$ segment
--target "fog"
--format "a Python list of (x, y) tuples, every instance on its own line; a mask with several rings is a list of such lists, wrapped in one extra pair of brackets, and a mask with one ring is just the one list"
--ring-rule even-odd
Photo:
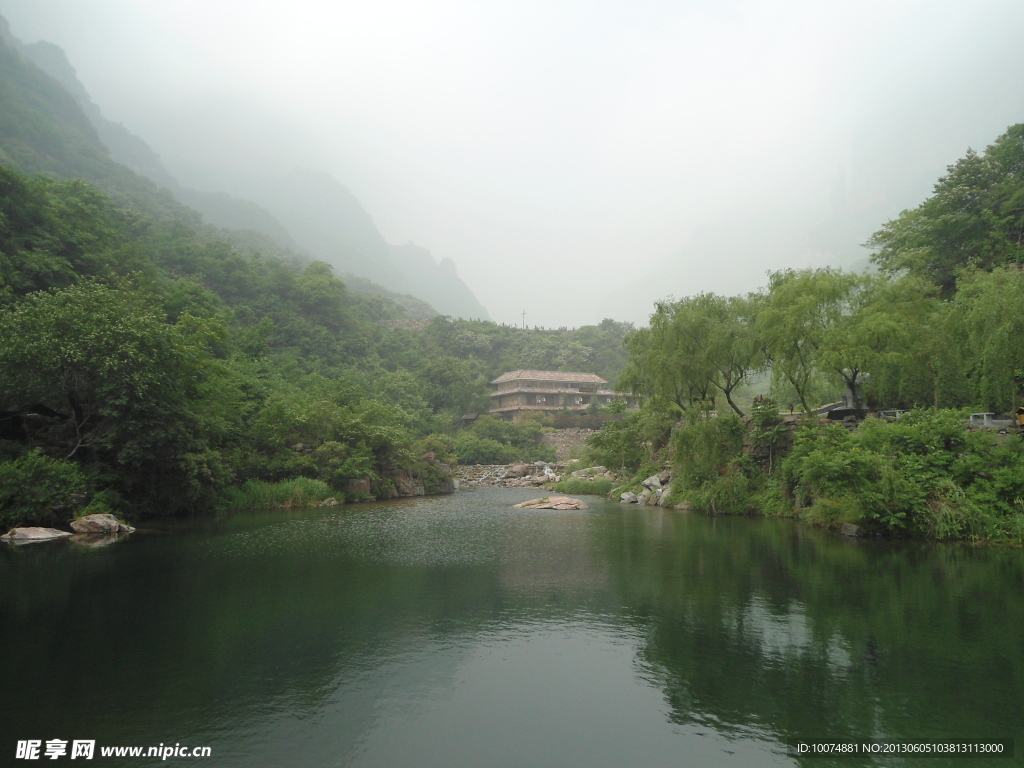
[(352, 190), (390, 243), (414, 242), (456, 262), (459, 273), (497, 321), (552, 327), (595, 322), (606, 316), (644, 323), (656, 299), (708, 290), (730, 293), (755, 289), (771, 268), (817, 265), (863, 266), (867, 252), (859, 245), (888, 218), (921, 201), (944, 168), (972, 146), (981, 149), (1024, 115), (1024, 5), (1019, 0), (808, 2), (644, 2), (640, 1), (344, 2), (225, 0), (0, 0), (15, 35), (29, 43), (43, 38), (62, 47), (103, 113), (146, 139), (184, 185), (243, 196), (248, 179), (298, 167), (327, 171)]

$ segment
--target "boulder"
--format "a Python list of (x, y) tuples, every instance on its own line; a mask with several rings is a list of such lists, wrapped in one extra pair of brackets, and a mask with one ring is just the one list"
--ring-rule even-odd
[(635, 503), (639, 500), (637, 496), (631, 492), (624, 492), (620, 494), (620, 499), (622, 503)]
[(850, 523), (843, 523), (840, 531), (843, 536), (852, 537), (861, 537), (861, 531), (860, 526)]
[(648, 498), (652, 496), (652, 491), (648, 488), (644, 488), (644, 490), (637, 494), (637, 502), (642, 504), (646, 504)]
[(652, 475), (643, 481), (642, 485), (646, 488), (650, 489), (659, 488), (661, 487), (661, 482), (658, 475)]
[(320, 503), (317, 507), (331, 507), (338, 506), (343, 503), (333, 497), (329, 497)]
[(72, 533), (51, 528), (35, 527), (17, 527), (12, 529), (7, 533), (0, 536), (0, 540), (5, 540), (14, 543), (24, 543), (44, 541), (61, 538), (67, 538), (73, 536)]
[(394, 485), (398, 496), (403, 497), (421, 496), (425, 495), (425, 487), (422, 481), (416, 478), (411, 477), (408, 473), (401, 471), (393, 476)]
[(671, 485), (663, 487), (662, 492), (659, 496), (658, 501), (658, 506), (665, 506), (665, 500), (670, 496), (672, 489)]
[(670, 470), (663, 470), (658, 476), (661, 485), (665, 485), (669, 482), (671, 478), (671, 474)]
[(645, 503), (650, 506), (658, 505), (660, 501), (662, 494), (661, 489), (657, 489), (654, 493), (647, 497)]
[(518, 463), (510, 466), (505, 470), (504, 476), (507, 478), (518, 478), (523, 477), (529, 474), (529, 469), (525, 463)]
[(112, 534), (132, 532), (136, 529), (117, 520), (111, 513), (85, 515), (76, 519), (70, 524), (75, 533), (88, 534)]
[(577, 510), (584, 510), (590, 508), (583, 501), (565, 496), (555, 496), (551, 497), (543, 497), (514, 505), (514, 508), (529, 509)]
[(352, 494), (360, 494), (369, 495), (371, 490), (370, 479), (352, 479), (346, 482), (346, 492)]

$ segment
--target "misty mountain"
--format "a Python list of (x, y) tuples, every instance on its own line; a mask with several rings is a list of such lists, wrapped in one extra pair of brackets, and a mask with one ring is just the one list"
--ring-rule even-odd
[(490, 319), (486, 311), (466, 284), (458, 277), (454, 262), (447, 257), (436, 262), (430, 251), (409, 241), (403, 245), (389, 245), (389, 251), (392, 261), (410, 284), (418, 286), (418, 295), (435, 307), (449, 307), (445, 314), (468, 319)]
[(396, 246), (386, 242), (370, 215), (351, 191), (329, 174), (320, 171), (298, 169), (282, 174), (265, 176), (224, 173), (219, 180), (222, 186), (232, 191), (242, 191), (263, 209), (269, 211), (293, 236), (299, 248), (332, 265), (338, 274), (364, 277), (395, 292), (410, 294), (428, 303), (443, 314), (455, 317), (489, 319), (489, 314), (457, 273), (454, 263), (449, 259), (436, 260), (428, 250), (411, 244)]
[[(416, 297), (442, 313), (457, 317), (489, 319), (489, 314), (458, 275), (450, 258), (437, 263), (427, 250), (413, 246), (392, 246), (386, 243), (371, 218), (351, 191), (327, 174), (300, 169), (281, 176), (247, 178), (240, 186), (249, 200), (220, 191), (202, 191), (184, 186), (166, 169), (159, 155), (143, 140), (122, 125), (106, 119), (81, 82), (62, 48), (46, 41), (24, 45), (7, 33), (7, 42), (57, 82), (76, 101), (110, 158), (172, 193), (176, 200), (201, 213), (208, 223), (230, 230), (249, 230), (265, 235), (283, 249), (303, 251), (334, 266), (335, 272), (369, 293)], [(430, 310), (407, 300), (413, 316), (430, 316)], [(381, 290), (367, 288), (374, 283), (380, 284)], [(85, 126), (77, 125), (78, 130), (88, 132)], [(351, 280), (353, 275), (367, 280)]]

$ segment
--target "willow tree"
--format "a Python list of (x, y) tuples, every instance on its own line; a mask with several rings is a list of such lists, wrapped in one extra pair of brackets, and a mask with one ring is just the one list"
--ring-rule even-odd
[(1011, 410), (1019, 403), (1024, 385), (1024, 270), (1016, 266), (995, 269), (990, 272), (969, 272), (959, 280), (959, 289), (953, 304), (954, 317), (962, 332), (964, 345), (963, 354), (974, 376), (978, 393), (984, 402), (996, 409)]
[(934, 337), (917, 339), (918, 328), (935, 303), (932, 297), (935, 288), (922, 279), (910, 275), (892, 281), (880, 274), (843, 275), (835, 289), (841, 293), (832, 294), (832, 308), (827, 324), (822, 330), (817, 351), (817, 366), (839, 378), (854, 396), (856, 409), (862, 413), (865, 405), (859, 398), (857, 384), (861, 382), (863, 374), (891, 362), (900, 362), (908, 358), (908, 352), (918, 344), (928, 348), (919, 350), (928, 362), (934, 364), (940, 351), (934, 348), (937, 341)]
[(756, 321), (757, 338), (776, 384), (788, 382), (796, 392), (806, 414), (812, 411), (809, 399), (811, 388), (818, 372), (822, 350), (829, 342), (829, 333), (844, 311), (844, 302), (857, 276), (830, 269), (804, 269), (769, 273), (770, 282), (767, 292), (762, 297)]
[(658, 302), (649, 328), (636, 331), (626, 341), (630, 357), (622, 382), (639, 394), (668, 401), (685, 411), (695, 404), (708, 402), (719, 391), (739, 416), (744, 414), (732, 398), (734, 392), (760, 364), (761, 357), (753, 332), (754, 301), (740, 297), (724, 297), (713, 294), (702, 294), (677, 301)]

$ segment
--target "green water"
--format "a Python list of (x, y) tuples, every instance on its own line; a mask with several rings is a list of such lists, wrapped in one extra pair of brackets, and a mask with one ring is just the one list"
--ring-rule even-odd
[[(790, 740), (816, 738), (1018, 738), (1024, 731), (1024, 552), (1013, 549), (842, 540), (786, 521), (685, 515), (595, 501), (587, 513), (511, 510), (532, 492), (494, 489), (440, 497), (330, 509), (238, 515), (221, 521), (164, 524), (104, 548), (87, 549), (62, 541), (0, 550), (0, 764), (34, 764), (14, 759), (16, 739), (95, 739), (98, 745), (210, 745), (212, 758), (170, 761), (222, 766), (750, 766), (800, 764), (786, 752)], [(154, 759), (101, 760), (99, 764), (148, 765)], [(1011, 760), (954, 762), (1010, 766)]]

